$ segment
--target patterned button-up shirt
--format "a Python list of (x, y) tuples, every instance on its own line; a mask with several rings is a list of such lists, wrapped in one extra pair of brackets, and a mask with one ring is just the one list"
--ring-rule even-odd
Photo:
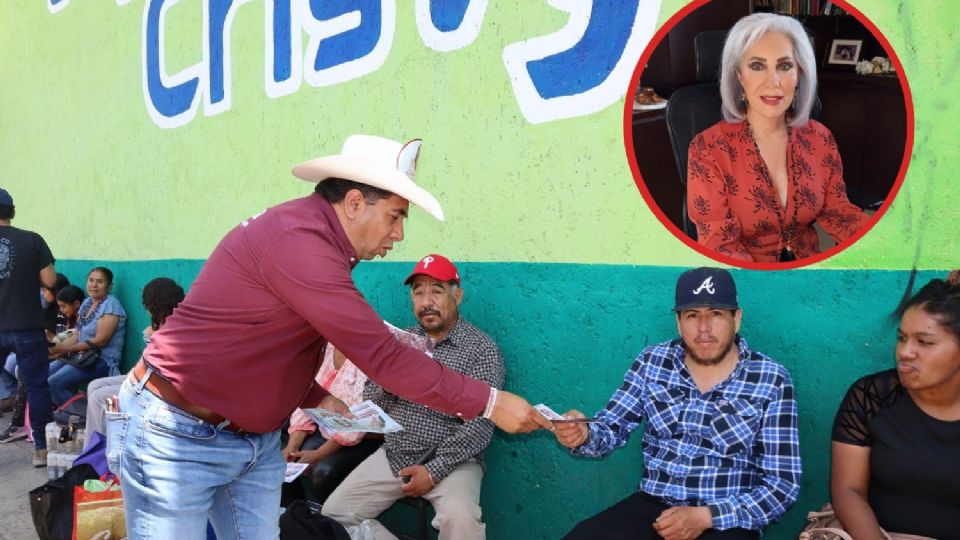
[[(392, 471), (396, 476), (401, 469), (415, 464), (431, 447), (436, 446), (436, 455), (424, 465), (438, 483), (462, 463), (473, 458), (483, 466), (483, 453), (490, 441), (494, 430), (494, 423), (481, 417), (468, 421), (432, 410), (389, 393), (369, 378), (364, 393), (364, 398), (373, 400), (404, 428), (401, 432), (385, 434), (383, 446)], [(433, 353), (434, 359), (448, 367), (498, 388), (502, 388), (505, 376), (505, 368), (499, 349), (491, 338), (460, 317), (450, 332), (436, 344)], [(418, 326), (407, 330), (418, 335), (425, 335), (425, 331)]]
[(781, 516), (796, 501), (800, 487), (801, 465), (797, 420), (797, 409), (791, 377), (786, 369), (761, 353), (749, 349), (745, 340), (738, 337), (739, 360), (732, 374), (724, 381), (705, 393), (701, 393), (686, 368), (682, 343), (680, 338), (645, 348), (627, 372), (623, 383), (603, 410), (597, 413), (598, 422), (590, 425), (590, 437), (575, 453), (588, 456), (601, 457), (622, 446), (641, 422), (646, 422), (643, 443), (645, 470), (639, 489), (672, 505), (710, 506), (714, 529), (743, 528), (757, 530)]

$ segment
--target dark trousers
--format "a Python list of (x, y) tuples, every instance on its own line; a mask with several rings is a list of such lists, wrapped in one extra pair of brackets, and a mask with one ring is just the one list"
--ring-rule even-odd
[[(661, 540), (662, 538), (653, 527), (654, 520), (670, 506), (651, 496), (641, 492), (636, 492), (622, 501), (592, 517), (577, 524), (563, 539), (568, 540), (593, 540), (601, 538), (611, 540)], [(760, 537), (757, 532), (744, 529), (730, 529), (722, 531), (708, 529), (699, 536), (699, 540), (756, 540)]]
[(25, 423), (25, 415), (27, 399), (26, 387), (22, 379), (18, 379), (17, 389), (16, 391), (12, 414), (10, 425), (17, 427), (23, 427)]
[(49, 365), (46, 337), (42, 329), (32, 329), (30, 330), (0, 330), (0, 357), (5, 359), (10, 352), (15, 353), (17, 358), (18, 376), (25, 386), (30, 412), (30, 422), (36, 450), (46, 448), (45, 428), (47, 423), (53, 421), (51, 396), (47, 380)]
[[(308, 468), (295, 482), (283, 484), (281, 494), (281, 506), (285, 507), (295, 499), (308, 499), (322, 504), (351, 471), (379, 448), (383, 440), (368, 438), (364, 438), (358, 445), (342, 447), (325, 459)], [(325, 441), (321, 433), (317, 431), (307, 437), (302, 445), (300, 450), (313, 450), (320, 447)]]

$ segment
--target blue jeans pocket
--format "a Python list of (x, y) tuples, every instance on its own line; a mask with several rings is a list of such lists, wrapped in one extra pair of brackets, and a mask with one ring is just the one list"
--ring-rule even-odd
[(129, 422), (129, 415), (121, 412), (106, 411), (106, 429), (107, 433), (106, 448), (106, 454), (107, 466), (112, 473), (120, 476), (121, 458)]
[(171, 406), (165, 405), (153, 409), (146, 417), (146, 428), (150, 431), (175, 437), (197, 440), (210, 440), (216, 437), (217, 431), (213, 426), (191, 415)]

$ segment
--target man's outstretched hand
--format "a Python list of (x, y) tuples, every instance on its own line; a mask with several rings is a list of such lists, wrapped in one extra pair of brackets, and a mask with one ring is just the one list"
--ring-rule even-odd
[(496, 401), (490, 420), (502, 430), (509, 433), (527, 433), (541, 428), (553, 431), (553, 424), (535, 409), (522, 397), (506, 391), (498, 391)]

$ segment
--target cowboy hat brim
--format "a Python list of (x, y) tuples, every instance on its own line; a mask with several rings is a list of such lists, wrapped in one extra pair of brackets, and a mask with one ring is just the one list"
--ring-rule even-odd
[(356, 156), (334, 155), (312, 159), (295, 166), (292, 171), (293, 175), (303, 180), (318, 183), (330, 178), (341, 178), (365, 184), (391, 192), (418, 206), (440, 221), (444, 221), (443, 210), (435, 197), (424, 189), (416, 185), (410, 178), (396, 170), (385, 167), (381, 164)]

